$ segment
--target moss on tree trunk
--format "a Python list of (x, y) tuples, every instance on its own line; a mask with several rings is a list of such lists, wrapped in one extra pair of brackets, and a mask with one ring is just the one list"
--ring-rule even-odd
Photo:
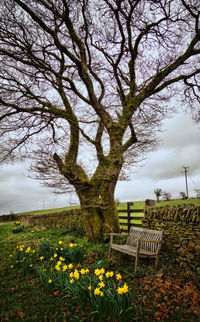
[(116, 204), (114, 200), (114, 196), (109, 193), (109, 191), (103, 195), (99, 195), (97, 190), (96, 196), (94, 196), (93, 192), (89, 192), (82, 194), (80, 199), (81, 201), (81, 211), (85, 227), (89, 240), (94, 242), (103, 241), (108, 233), (113, 232), (119, 232), (120, 229), (119, 224), (118, 214)]

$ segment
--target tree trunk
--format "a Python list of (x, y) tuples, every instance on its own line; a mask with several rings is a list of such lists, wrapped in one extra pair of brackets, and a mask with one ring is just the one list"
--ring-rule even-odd
[(83, 168), (76, 163), (71, 161), (69, 157), (65, 157), (65, 163), (63, 163), (60, 157), (56, 154), (53, 155), (60, 171), (69, 181), (73, 185), (80, 200), (81, 210), (86, 231), (89, 240), (94, 242), (103, 241), (108, 233), (113, 232), (120, 232), (119, 222), (116, 204), (114, 200), (114, 193), (117, 181), (123, 162), (123, 156), (121, 151), (108, 157), (102, 157), (91, 179), (88, 178)]
[(106, 190), (103, 194), (99, 194), (97, 190), (92, 189), (83, 193), (83, 191), (79, 192), (79, 196), (81, 205), (81, 211), (87, 235), (89, 240), (94, 242), (103, 241), (108, 237), (108, 233), (113, 232), (120, 232), (119, 222), (116, 204), (114, 200), (114, 195), (106, 189)]

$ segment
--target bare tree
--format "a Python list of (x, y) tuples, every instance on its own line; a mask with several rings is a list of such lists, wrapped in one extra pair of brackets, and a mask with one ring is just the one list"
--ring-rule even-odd
[(172, 196), (171, 193), (167, 192), (162, 192), (163, 199), (166, 201), (167, 201), (171, 200)]
[(157, 202), (159, 202), (159, 198), (160, 198), (162, 194), (162, 190), (159, 188), (158, 188), (154, 190), (154, 194), (155, 192)]
[(114, 196), (116, 184), (124, 165), (131, 159), (133, 164), (140, 154), (147, 151), (156, 144), (155, 133), (162, 119), (177, 108), (178, 100), (183, 100), (185, 106), (195, 106), (195, 101), (199, 102), (199, 84), (200, 30), (199, 26), (200, 4), (198, 0), (97, 0), (2, 0), (0, 11), (0, 67), (1, 71), (0, 114), (0, 153), (2, 161), (14, 158), (17, 155), (32, 157), (35, 162), (32, 169), (36, 171), (35, 175), (54, 187), (59, 183), (63, 188), (69, 184), (73, 186), (79, 198), (86, 229), (90, 240), (102, 239), (105, 233), (120, 230)]
[(180, 196), (183, 200), (188, 198), (187, 197), (187, 196), (185, 192), (180, 192)]

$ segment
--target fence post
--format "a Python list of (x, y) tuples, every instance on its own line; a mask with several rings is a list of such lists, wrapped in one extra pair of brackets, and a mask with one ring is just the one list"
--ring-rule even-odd
[(131, 223), (131, 216), (130, 218), (131, 213), (130, 210), (131, 206), (131, 202), (127, 202), (127, 211), (128, 219), (127, 217), (128, 221), (128, 233), (130, 231)]

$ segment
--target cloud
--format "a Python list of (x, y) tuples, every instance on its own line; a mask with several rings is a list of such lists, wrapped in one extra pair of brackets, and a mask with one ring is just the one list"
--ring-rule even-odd
[(187, 115), (179, 113), (179, 114), (172, 118), (165, 121), (163, 128), (163, 132), (161, 132), (160, 137), (162, 141), (162, 148), (177, 149), (179, 150), (183, 148), (184, 149), (189, 146), (193, 145), (195, 146), (199, 146), (200, 144), (200, 127), (195, 124), (189, 115)]
[(160, 134), (160, 148), (149, 155), (147, 160), (143, 163), (143, 167), (139, 168), (139, 170), (136, 169), (135, 177), (146, 178), (150, 178), (154, 180), (170, 179), (181, 177), (182, 175), (183, 166), (189, 166), (191, 175), (195, 175), (200, 173), (199, 150), (200, 152), (200, 128), (194, 125), (190, 117), (186, 115), (180, 114), (180, 115), (166, 121), (164, 127), (164, 128), (169, 130)]
[(27, 172), (27, 164), (19, 162), (13, 165), (7, 165), (0, 168), (0, 214), (8, 213), (12, 212), (16, 212), (36, 210), (44, 208), (53, 208), (62, 207), (66, 206), (68, 202), (69, 196), (63, 196), (59, 197), (52, 193), (47, 189), (43, 187), (36, 181), (31, 179), (26, 176)]

